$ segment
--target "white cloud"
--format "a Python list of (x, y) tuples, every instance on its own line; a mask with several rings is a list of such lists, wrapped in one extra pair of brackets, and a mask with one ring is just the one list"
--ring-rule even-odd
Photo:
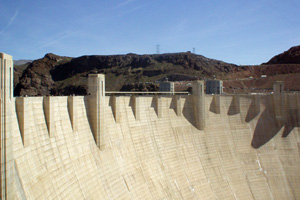
[(53, 38), (51, 38), (48, 40), (42, 42), (37, 48), (40, 49), (42, 48), (51, 46), (56, 44), (60, 41), (74, 35), (75, 34), (77, 33), (75, 32), (64, 32), (66, 33), (62, 33)]
[(17, 9), (14, 14), (9, 21), (6, 26), (1, 29), (0, 34), (4, 33), (5, 30), (14, 22), (17, 17), (19, 13), (19, 9)]
[(126, 0), (122, 2), (115, 7), (118, 8), (126, 5), (131, 3), (135, 1), (136, 0)]
[(138, 10), (144, 7), (146, 5), (140, 5), (142, 6), (138, 6), (122, 12), (117, 16), (120, 17), (133, 12)]

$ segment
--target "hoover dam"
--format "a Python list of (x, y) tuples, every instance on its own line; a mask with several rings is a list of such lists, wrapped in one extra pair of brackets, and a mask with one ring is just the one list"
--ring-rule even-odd
[(300, 199), (300, 95), (285, 93), (281, 82), (275, 82), (273, 94), (237, 95), (204, 95), (204, 81), (193, 82), (193, 94), (168, 94), (123, 95), (105, 92), (105, 75), (93, 74), (88, 77), (89, 96), (13, 97), (13, 64), (11, 56), (0, 53), (1, 73), (1, 199), (179, 199)]

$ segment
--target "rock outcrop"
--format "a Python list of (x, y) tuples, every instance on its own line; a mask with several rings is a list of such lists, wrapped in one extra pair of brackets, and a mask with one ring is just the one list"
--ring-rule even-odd
[[(96, 55), (76, 57), (76, 58), (64, 57), (49, 53), (42, 58), (34, 61), (27, 66), (16, 67), (14, 75), (15, 96), (58, 95), (87, 95), (87, 78), (89, 73), (102, 73), (106, 75), (106, 90), (113, 91), (125, 90), (140, 91), (154, 91), (158, 89), (156, 81), (163, 81), (166, 77), (170, 81), (190, 81), (200, 79), (208, 79), (215, 76), (219, 79), (224, 80), (225, 92), (244, 92), (242, 93), (263, 91), (271, 89), (274, 81), (284, 81), (286, 90), (300, 90), (300, 79), (298, 78), (300, 74), (300, 46), (296, 46), (281, 54), (274, 57), (268, 62), (261, 65), (251, 66), (239, 66), (212, 59), (200, 55), (192, 54), (191, 52), (147, 55), (139, 55), (131, 53), (126, 55), (118, 55), (104, 56)], [(262, 75), (267, 78), (261, 78)]]
[(130, 88), (133, 90), (152, 90), (158, 87), (154, 85), (142, 87), (139, 85), (149, 82), (153, 83), (160, 80), (167, 78), (172, 81), (177, 80), (193, 80), (205, 77), (213, 77), (213, 75), (233, 72), (237, 66), (213, 59), (209, 59), (203, 56), (194, 54), (188, 52), (186, 53), (179, 53), (148, 55), (139, 55), (133, 54), (105, 56), (82, 56), (77, 58), (73, 58), (58, 56), (54, 54), (46, 54), (43, 58), (33, 61), (24, 71), (15, 87), (15, 96), (21, 96), (26, 95), (30, 96), (43, 95), (68, 95), (72, 94), (79, 95), (85, 95), (87, 87), (87, 76), (91, 73), (101, 73), (106, 74), (106, 90), (124, 90), (124, 88)]
[(299, 46), (295, 46), (289, 49), (289, 50), (282, 53), (274, 57), (269, 61), (265, 64), (300, 64), (300, 44)]

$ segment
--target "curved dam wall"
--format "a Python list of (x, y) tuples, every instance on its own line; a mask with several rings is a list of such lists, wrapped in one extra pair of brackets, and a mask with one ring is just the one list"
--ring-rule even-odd
[[(158, 99), (152, 96), (138, 96), (138, 106), (134, 108), (133, 97), (126, 96), (118, 97), (105, 97), (105, 120), (100, 150), (93, 135), (89, 117), (90, 108), (86, 97), (50, 97), (52, 109), (51, 116), (45, 102), (47, 97), (14, 98), (12, 105), (12, 142), (13, 164), (9, 172), (14, 181), (10, 181), (13, 193), (8, 194), (11, 198), (18, 199), (300, 199), (300, 171), (299, 96), (286, 94), (280, 116), (273, 95), (249, 96), (205, 96), (204, 110), (205, 122), (205, 129), (200, 131), (195, 120), (193, 96), (187, 95), (180, 98), (172, 96), (163, 96)], [(140, 111), (137, 118), (136, 109)]]
[(104, 75), (96, 74), (89, 75), (88, 84), (88, 96), (82, 97), (75, 96), (63, 97), (13, 97), (13, 64), (11, 56), (0, 53), (0, 123), (0, 199), (211, 199), (300, 199), (300, 135), (299, 131), (300, 121), (300, 106), (299, 95), (290, 95), (283, 93), (283, 83), (275, 83), (273, 95), (204, 96), (204, 82), (198, 81), (193, 84), (193, 95), (118, 96), (106, 96)]

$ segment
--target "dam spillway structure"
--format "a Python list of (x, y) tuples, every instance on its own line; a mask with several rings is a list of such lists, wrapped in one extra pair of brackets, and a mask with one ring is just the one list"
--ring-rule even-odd
[(281, 82), (275, 83), (273, 94), (240, 95), (204, 95), (204, 82), (198, 81), (193, 84), (193, 94), (178, 93), (161, 95), (157, 93), (139, 95), (135, 93), (123, 96), (121, 92), (105, 92), (105, 76), (96, 74), (89, 76), (89, 96), (12, 97), (12, 80), (13, 64), (11, 56), (0, 53), (1, 73), (1, 105), (1, 155), (1, 199), (300, 199), (300, 137), (299, 128), (300, 110), (299, 95), (284, 93)]

